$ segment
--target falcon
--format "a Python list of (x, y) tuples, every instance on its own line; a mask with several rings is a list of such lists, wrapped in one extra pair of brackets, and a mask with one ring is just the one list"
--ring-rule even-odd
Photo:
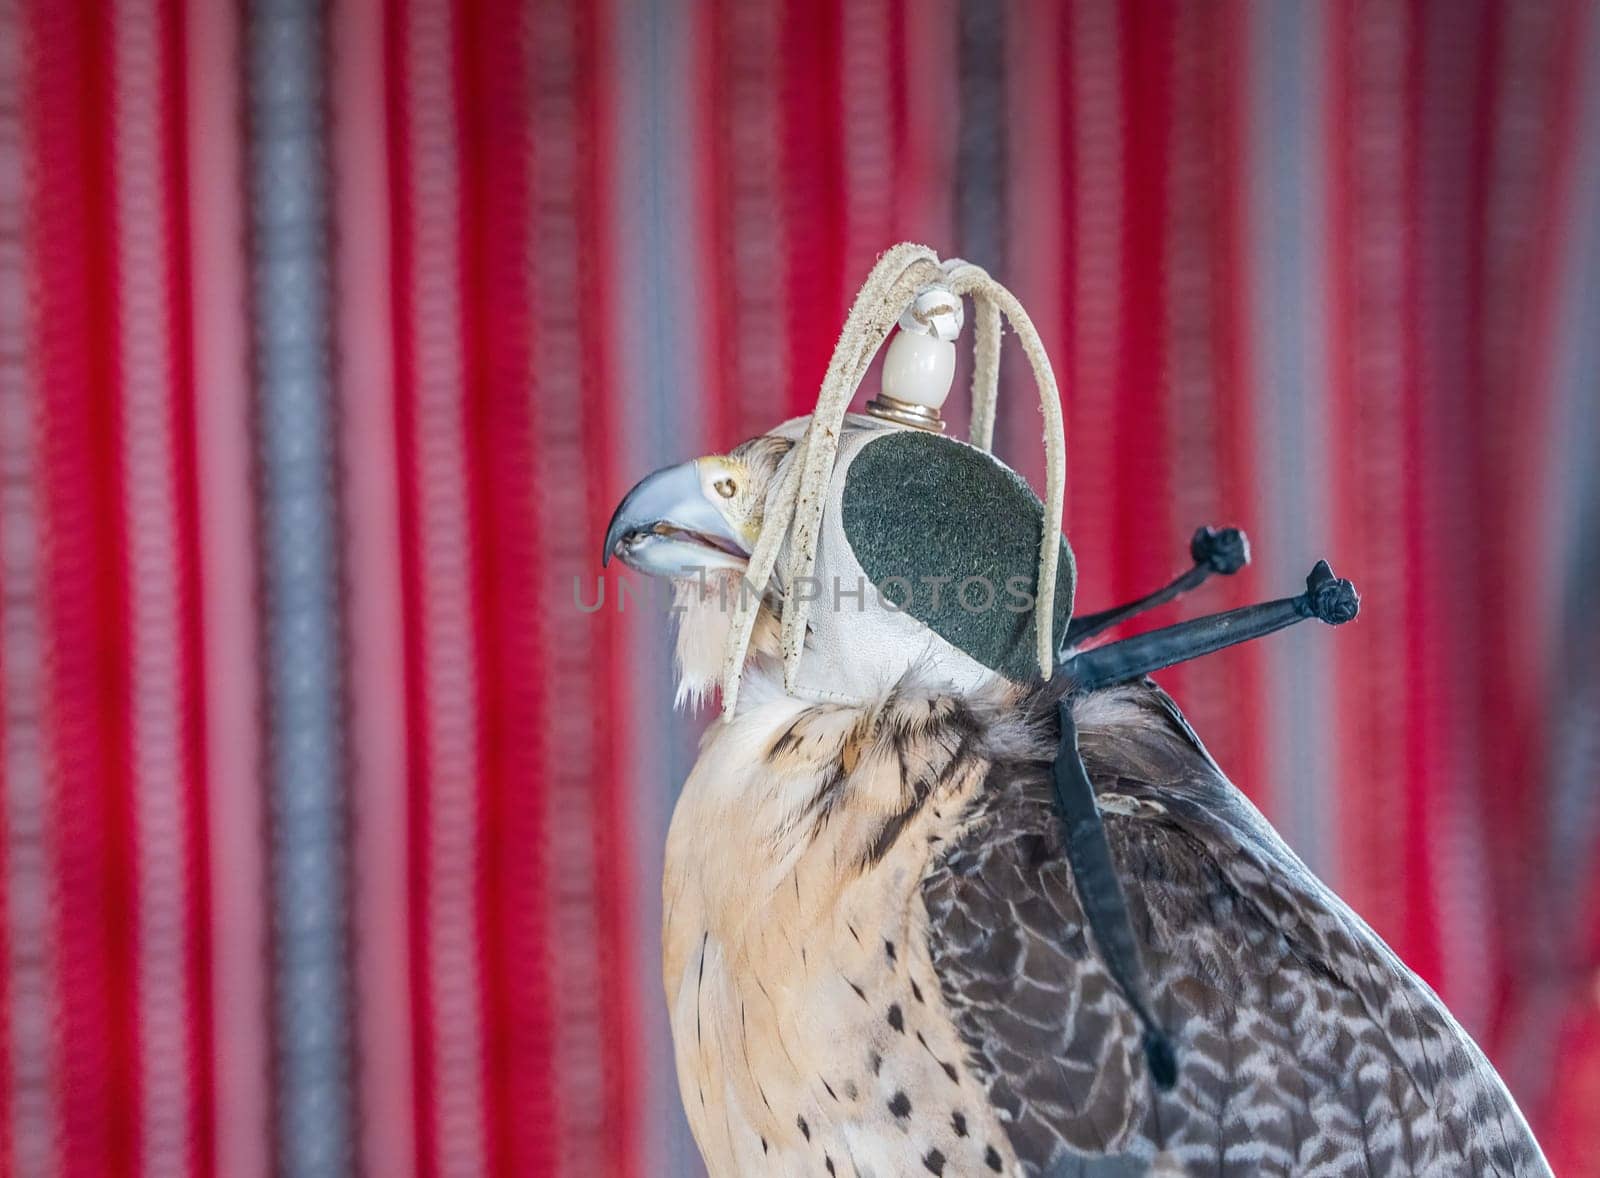
[[(1301, 594), (1106, 643), (1101, 632), (1249, 559), (1242, 532), (1204, 527), (1193, 538), (1191, 571), (1139, 602), (1075, 619), (1073, 554), (1060, 532), (1060, 465), (1053, 457), (1046, 501), (987, 451), (1000, 313), (1016, 327), (1040, 385), (1048, 444), (1060, 449), (1054, 385), (1031, 327), (1010, 294), (977, 268), (902, 246), (885, 254), (855, 305), (815, 412), (733, 448), (648, 475), (618, 505), (602, 554), (673, 584), (680, 701), (723, 700), (674, 811), (665, 852), (663, 973), (683, 1106), (710, 1175), (1309, 1175), (1537, 1175), (1551, 1172), (1510, 1094), (1439, 997), (1303, 864), (1219, 767), (1151, 671), (1308, 618), (1339, 625), (1356, 616), (1356, 591), (1319, 561)], [(944, 437), (939, 412), (963, 295), (972, 295), (979, 317), (974, 443)], [(845, 408), (895, 321), (880, 394), (861, 415)]]

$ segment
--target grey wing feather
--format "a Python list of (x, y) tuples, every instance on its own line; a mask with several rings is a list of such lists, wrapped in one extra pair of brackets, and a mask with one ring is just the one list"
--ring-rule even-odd
[(1216, 767), (1164, 693), (1148, 686), (1091, 696), (1077, 706), (1081, 751), (1105, 813), (1108, 837), (1144, 952), (1158, 1017), (1177, 1035), (1181, 1077), (1172, 1092), (1157, 1095), (1145, 1072), (1137, 1021), (1095, 952), (1064, 855), (1045, 762), (996, 760), (964, 826), (923, 882), (930, 957), (968, 1054), (1028, 1175), (1142, 1173), (1377, 1175), (1414, 1174), (1549, 1174), (1543, 1156), (1501, 1080), (1430, 988), (1407, 969), (1367, 925), (1315, 878)]

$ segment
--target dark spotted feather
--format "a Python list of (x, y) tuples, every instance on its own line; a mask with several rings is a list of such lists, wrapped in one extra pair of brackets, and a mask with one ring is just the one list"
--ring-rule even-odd
[[(1483, 1056), (1438, 1000), (1355, 914), (1317, 880), (1211, 761), (1167, 696), (1151, 685), (1090, 695), (1075, 706), (1083, 756), (1104, 811), (1109, 840), (1149, 971), (1156, 1014), (1177, 1036), (1180, 1076), (1173, 1092), (1157, 1094), (1146, 1073), (1138, 1023), (1095, 952), (1064, 855), (1046, 760), (996, 760), (963, 828), (924, 880), (930, 956), (974, 1068), (1028, 1175), (1127, 1174), (1536, 1175), (1550, 1172), (1513, 1101)], [(1054, 725), (1050, 707), (1034, 706), (1041, 725)]]

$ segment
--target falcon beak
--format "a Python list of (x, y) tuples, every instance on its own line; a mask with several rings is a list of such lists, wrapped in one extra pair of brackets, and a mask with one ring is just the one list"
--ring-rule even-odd
[(617, 507), (606, 532), (602, 555), (602, 566), (614, 555), (632, 568), (650, 575), (684, 579), (708, 571), (745, 568), (749, 553), (738, 533), (706, 494), (697, 459), (651, 473), (630, 490)]

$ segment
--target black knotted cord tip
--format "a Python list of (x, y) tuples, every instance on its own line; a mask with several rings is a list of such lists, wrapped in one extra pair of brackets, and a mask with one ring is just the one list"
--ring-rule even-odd
[(1151, 1010), (1144, 962), (1111, 855), (1105, 829), (1086, 768), (1082, 762), (1069, 698), (1057, 704), (1062, 734), (1051, 777), (1065, 830), (1067, 855), (1087, 923), (1111, 977), (1143, 1026), (1142, 1044), (1154, 1084), (1162, 1090), (1171, 1089), (1177, 1077), (1176, 1051), (1170, 1033), (1158, 1023)]
[(1331, 625), (1341, 625), (1354, 619), (1359, 611), (1360, 597), (1351, 581), (1335, 576), (1327, 560), (1319, 560), (1307, 577), (1305, 600), (1310, 616)]
[(1240, 528), (1201, 526), (1193, 535), (1190, 546), (1190, 555), (1195, 564), (1221, 575), (1234, 575), (1250, 562), (1250, 547), (1247, 535)]
[(1249, 539), (1240, 528), (1201, 526), (1192, 536), (1189, 549), (1193, 566), (1164, 586), (1145, 596), (1118, 607), (1072, 618), (1062, 638), (1060, 650), (1064, 654), (1091, 638), (1145, 611), (1167, 603), (1202, 585), (1213, 575), (1233, 575), (1248, 564), (1250, 557)]

